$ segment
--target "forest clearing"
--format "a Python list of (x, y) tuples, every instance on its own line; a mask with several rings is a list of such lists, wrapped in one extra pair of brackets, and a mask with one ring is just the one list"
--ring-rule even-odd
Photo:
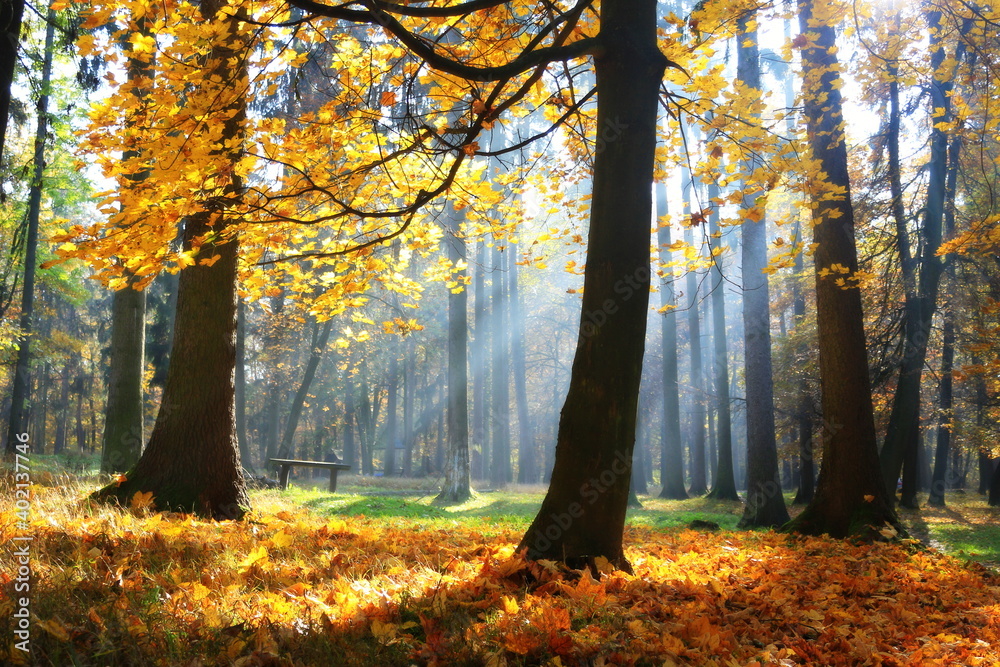
[(30, 665), (498, 665), (999, 665), (1000, 443), (1000, 0), (209, 0), (0, 0), (0, 525), (5, 559), (0, 574), (0, 662)]
[[(5, 644), (4, 664), (63, 665), (239, 665), (243, 667), (335, 665), (719, 665), (997, 665), (1000, 640), (1000, 535), (995, 508), (986, 508), (975, 494), (919, 515), (936, 544), (951, 556), (912, 541), (864, 544), (734, 528), (742, 510), (739, 502), (698, 499), (675, 501), (643, 497), (643, 509), (631, 510), (624, 541), (636, 573), (569, 571), (550, 561), (528, 562), (514, 554), (514, 546), (542, 500), (541, 488), (481, 493), (460, 506), (433, 506), (433, 489), (394, 489), (391, 495), (346, 478), (347, 492), (331, 496), (322, 489), (254, 492), (255, 515), (244, 522), (208, 522), (153, 512), (139, 502), (129, 511), (80, 504), (93, 483), (39, 488), (31, 512), (33, 655), (31, 663)], [(15, 533), (12, 507), (0, 506), (0, 532), (6, 545)], [(695, 519), (721, 524), (720, 530), (686, 528)], [(5, 612), (4, 626), (17, 621)]]

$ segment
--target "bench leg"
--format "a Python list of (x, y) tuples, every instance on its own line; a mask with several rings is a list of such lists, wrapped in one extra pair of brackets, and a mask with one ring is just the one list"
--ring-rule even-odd
[(281, 465), (280, 469), (279, 478), (279, 482), (281, 490), (285, 490), (287, 489), (290, 466), (288, 465)]
[(337, 477), (339, 470), (335, 468), (330, 468), (330, 474), (329, 493), (336, 493), (337, 487)]

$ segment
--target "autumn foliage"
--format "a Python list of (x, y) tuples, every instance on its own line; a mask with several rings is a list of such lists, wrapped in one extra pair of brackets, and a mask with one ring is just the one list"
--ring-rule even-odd
[[(609, 570), (596, 579), (588, 572), (567, 571), (548, 561), (528, 563), (512, 552), (522, 529), (514, 525), (320, 516), (268, 494), (257, 496), (258, 513), (251, 521), (218, 523), (150, 511), (147, 498), (137, 498), (131, 511), (72, 506), (81, 493), (37, 487), (29, 533), (33, 535), (33, 656), (22, 664), (140, 665), (801, 665), (995, 665), (1000, 636), (1000, 580), (992, 572), (907, 543), (856, 545), (835, 540), (764, 533), (699, 532), (683, 529), (629, 528), (625, 537), (635, 576)], [(4, 636), (10, 637), (11, 572), (4, 570), (0, 606)], [(10, 502), (0, 512), (0, 529), (6, 546), (18, 531)], [(18, 664), (19, 654), (9, 643), (0, 648), (4, 664)]]

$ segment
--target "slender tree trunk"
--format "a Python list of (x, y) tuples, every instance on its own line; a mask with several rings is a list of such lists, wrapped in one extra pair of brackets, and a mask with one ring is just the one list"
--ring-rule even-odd
[[(705, 386), (703, 375), (698, 278), (693, 272), (689, 272), (687, 278), (688, 304), (688, 317), (690, 368), (692, 437), (691, 446), (691, 485), (688, 493), (693, 496), (705, 495), (708, 489), (706, 483), (706, 409)], [(689, 245), (694, 245), (692, 229), (688, 226), (684, 232), (684, 240)]]
[[(144, 371), (146, 291), (132, 288), (136, 281), (129, 275), (127, 285), (113, 294), (110, 368), (103, 437), (101, 471), (105, 473), (123, 472), (131, 469), (139, 459), (144, 440), (143, 429), (144, 420), (142, 380)], [(148, 105), (153, 73), (153, 64), (131, 56), (127, 62), (127, 83), (131, 86), (137, 107), (144, 110)], [(146, 17), (136, 19), (136, 35), (148, 36), (149, 30)], [(123, 163), (143, 157), (139, 150), (123, 152)], [(148, 172), (140, 172), (128, 179), (128, 183), (138, 183), (146, 179)], [(129, 124), (143, 121), (138, 117)]]
[(404, 346), (405, 350), (403, 378), (403, 426), (404, 450), (403, 475), (410, 478), (413, 474), (413, 458), (415, 441), (414, 424), (414, 413), (415, 365), (415, 348), (412, 336), (407, 336)]
[[(747, 501), (740, 523), (741, 527), (774, 527), (786, 523), (789, 519), (782, 492), (778, 462), (774, 408), (770, 324), (770, 297), (768, 276), (765, 270), (767, 263), (766, 223), (762, 204), (756, 204), (756, 193), (745, 193), (742, 205), (746, 213), (741, 226), (742, 244), (742, 269), (744, 288), (744, 305), (743, 310), (746, 395), (754, 400), (747, 400)], [(756, 25), (756, 12), (750, 10), (740, 18), (738, 24), (738, 78), (750, 91), (761, 91)], [(744, 163), (744, 169), (748, 175), (760, 166), (752, 157)], [(750, 113), (751, 123), (759, 124), (759, 114), (755, 111)], [(756, 221), (750, 215), (752, 211), (760, 214)]]
[[(24, 275), (23, 279), (18, 348), (11, 391), (11, 404), (5, 452), (12, 458), (20, 434), (24, 432), (28, 425), (27, 415), (30, 383), (31, 339), (33, 316), (39, 221), (44, 183), (45, 161), (45, 148), (48, 129), (48, 105), (54, 47), (55, 13), (49, 9), (46, 34), (40, 93), (36, 105), (37, 122), (34, 147), (32, 180), (29, 191), (24, 246)], [(17, 0), (12, 0), (15, 4), (8, 7), (0, 7), (0, 17), (12, 10), (11, 18), (18, 17), (18, 34), (21, 19), (16, 6)], [(9, 104), (9, 83), (4, 89)], [(0, 77), (5, 75), (0, 68)]]
[(279, 440), (281, 416), (281, 400), (283, 391), (281, 375), (284, 357), (282, 335), (283, 328), (280, 321), (284, 305), (284, 293), (281, 292), (271, 298), (271, 312), (273, 321), (265, 337), (265, 347), (271, 350), (274, 357), (271, 367), (267, 387), (266, 401), (265, 442), (265, 463), (271, 459), (277, 457)]
[(825, 181), (810, 183), (811, 191), (818, 193), (813, 203), (817, 314), (822, 404), (825, 426), (823, 436), (823, 459), (815, 498), (787, 528), (805, 534), (829, 534), (834, 537), (857, 535), (875, 538), (887, 523), (901, 531), (888, 493), (880, 475), (860, 290), (856, 288), (845, 289), (826, 273), (835, 263), (847, 268), (851, 277), (858, 269), (840, 90), (840, 81), (834, 27), (813, 19), (816, 0), (799, 0), (800, 28), (811, 40), (802, 53), (805, 87), (803, 96), (811, 157), (825, 176)]
[(354, 470), (358, 471), (358, 461), (356, 441), (355, 437), (356, 433), (355, 428), (356, 420), (355, 391), (356, 391), (350, 366), (348, 361), (344, 373), (344, 448), (343, 452), (344, 463), (351, 466)]
[(472, 379), (473, 392), (472, 403), (472, 430), (473, 434), (472, 447), (480, 449), (479, 469), (472, 472), (479, 479), (486, 479), (489, 462), (488, 434), (487, 428), (489, 409), (487, 402), (487, 369), (489, 332), (486, 285), (487, 246), (484, 239), (476, 242), (476, 262), (474, 282), (474, 319), (475, 333), (471, 351)]
[[(797, 504), (808, 504), (813, 500), (816, 482), (815, 477), (813, 432), (814, 428), (813, 419), (814, 407), (806, 371), (800, 367), (797, 374), (796, 389), (797, 398), (796, 419), (796, 429), (798, 433), (799, 471), (798, 491), (793, 502)], [(804, 263), (803, 259), (804, 247), (801, 230), (801, 223), (797, 221), (795, 228), (796, 245), (802, 246), (794, 259), (793, 308), (796, 328), (804, 326), (806, 313), (805, 296), (799, 278), (804, 275)], [(806, 350), (804, 344), (799, 353), (804, 354)]]
[(953, 315), (949, 306), (944, 312), (942, 354), (938, 423), (933, 473), (928, 505), (940, 507), (945, 506), (945, 496), (948, 461), (950, 451), (951, 427), (953, 419), (952, 410), (953, 388), (952, 374), (954, 359), (954, 344), (955, 336)]
[[(929, 86), (934, 122), (931, 130), (929, 172), (920, 246), (923, 251), (919, 260), (919, 276), (913, 275), (917, 268), (909, 257), (908, 249), (901, 253), (904, 278), (907, 289), (904, 308), (904, 350), (885, 439), (880, 458), (882, 474), (887, 491), (894, 496), (897, 481), (903, 468), (902, 507), (917, 508), (916, 456), (919, 443), (920, 385), (944, 261), (936, 254), (941, 243), (947, 184), (948, 160), (948, 135), (943, 126), (951, 121), (951, 80), (940, 76), (945, 59), (940, 11), (927, 11), (930, 34), (931, 68), (935, 73)], [(896, 142), (896, 165), (898, 169), (898, 111), (894, 127), (890, 126), (890, 150)], [(904, 223), (897, 222), (900, 246), (910, 246)], [(901, 200), (901, 193), (894, 193), (894, 199)], [(896, 141), (892, 142), (894, 128)]]
[[(662, 487), (660, 498), (684, 499), (688, 497), (684, 484), (684, 473), (680, 418), (678, 380), (678, 357), (676, 301), (673, 271), (669, 268), (661, 269), (663, 280), (660, 288), (662, 316), (661, 320), (663, 407), (663, 419), (661, 425), (661, 465), (660, 472)], [(661, 182), (656, 185), (657, 229), (657, 241), (659, 248), (659, 263), (665, 267), (670, 261), (671, 232), (669, 223), (662, 218), (668, 214), (666, 184)]]
[(395, 475), (397, 470), (396, 453), (396, 447), (398, 440), (398, 398), (399, 370), (397, 354), (399, 349), (394, 340), (389, 346), (390, 350), (390, 356), (387, 382), (386, 429), (384, 463), (384, 476), (389, 477)]
[(286, 458), (294, 451), (292, 445), (305, 402), (317, 370), (327, 346), (332, 328), (333, 320), (328, 320), (322, 324), (318, 322), (314, 323), (314, 329), (311, 344), (310, 354), (303, 372), (303, 378), (293, 399), (278, 452), (278, 458)]
[(493, 318), (492, 383), (492, 438), (491, 482), (496, 486), (502, 486), (512, 481), (510, 433), (510, 365), (507, 308), (507, 290), (505, 285), (507, 274), (505, 262), (509, 252), (496, 245), (494, 249), (494, 271), (492, 279), (492, 293), (491, 298)]
[[(713, 486), (707, 497), (723, 500), (740, 501), (736, 488), (733, 463), (731, 411), (726, 318), (725, 313), (725, 296), (722, 270), (723, 254), (716, 257), (711, 270), (711, 278), (713, 330), (715, 390), (717, 407), (717, 426), (716, 435), (717, 463)], [(718, 212), (715, 207), (709, 219), (710, 234), (714, 241), (719, 239)], [(713, 182), (709, 187), (709, 201), (714, 201), (719, 195), (719, 187)]]
[[(436, 500), (445, 503), (459, 503), (471, 497), (468, 409), (468, 326), (467, 321), (468, 293), (463, 282), (460, 289), (449, 294), (448, 309), (448, 442), (444, 463), (445, 482)], [(449, 210), (451, 236), (448, 240), (449, 258), (456, 267), (465, 262), (466, 250), (464, 237), (461, 230), (462, 216), (457, 210)], [(457, 272), (457, 279), (463, 280), (467, 273), (467, 268)]]
[(594, 565), (594, 559), (601, 556), (620, 569), (631, 570), (622, 548), (648, 310), (650, 223), (659, 87), (667, 61), (657, 48), (656, 25), (657, 5), (654, 0), (605, 0), (600, 7), (602, 52), (594, 58), (599, 99), (597, 118), (598, 133), (581, 323), (569, 390), (561, 416), (551, 483), (538, 514), (518, 545), (532, 558), (551, 558), (572, 565)]
[[(204, 239), (208, 233), (225, 230), (225, 218), (219, 212), (206, 210), (187, 218), (183, 236), (184, 249), (191, 250), (201, 241), (200, 255), (219, 258), (211, 265), (197, 264), (182, 270), (179, 283), (176, 323), (170, 366), (162, 402), (147, 448), (125, 481), (105, 487), (94, 494), (96, 498), (111, 499), (127, 504), (136, 493), (151, 493), (156, 509), (184, 511), (221, 519), (240, 519), (249, 507), (235, 429), (235, 381), (238, 241), (220, 242)], [(241, 18), (238, 14), (225, 19), (225, 32), (214, 46), (206, 64), (206, 81), (218, 80), (228, 82), (225, 89), (198, 91), (220, 101), (216, 107), (223, 124), (221, 132), (226, 159), (234, 166), (240, 158), (246, 114), (245, 91), (247, 74), (244, 62), (243, 46), (238, 30)], [(205, 21), (213, 21), (221, 7), (216, 0), (203, 0), (200, 10)], [(224, 195), (237, 199), (242, 194), (242, 182), (235, 174)]]
[(512, 370), (514, 378), (515, 400), (518, 418), (519, 445), (518, 454), (518, 482), (524, 484), (535, 483), (539, 477), (538, 472), (537, 451), (532, 420), (529, 408), (526, 384), (527, 369), (524, 336), (525, 324), (519, 286), (519, 272), (517, 260), (517, 245), (512, 241), (509, 247), (509, 288)]
[(235, 414), (237, 438), (241, 455), (241, 463), (245, 469), (253, 473), (255, 469), (246, 424), (246, 304), (240, 299), (237, 309), (237, 333), (235, 379)]

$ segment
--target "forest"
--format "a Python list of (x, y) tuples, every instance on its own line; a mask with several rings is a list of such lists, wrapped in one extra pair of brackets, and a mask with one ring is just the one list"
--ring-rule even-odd
[(1000, 653), (1000, 208), (1000, 5), (990, 0), (796, 0), (254, 0), (0, 0), (0, 310), (0, 525), (6, 562), (0, 573), (0, 662), (30, 665), (991, 665)]

